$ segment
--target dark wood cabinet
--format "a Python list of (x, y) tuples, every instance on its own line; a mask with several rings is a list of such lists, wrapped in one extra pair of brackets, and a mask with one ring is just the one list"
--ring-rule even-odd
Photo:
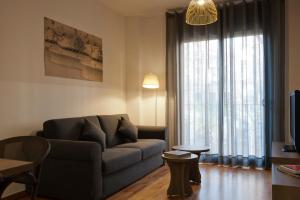
[(281, 172), (277, 170), (277, 166), (283, 164), (300, 164), (300, 154), (298, 153), (284, 152), (282, 150), (284, 143), (277, 142), (273, 142), (272, 145), (272, 199), (275, 200), (294, 200), (299, 198), (300, 196), (300, 178), (297, 178)]

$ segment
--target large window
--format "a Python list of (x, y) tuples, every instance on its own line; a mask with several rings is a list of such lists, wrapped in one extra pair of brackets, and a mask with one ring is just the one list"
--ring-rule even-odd
[(250, 156), (263, 157), (264, 153), (264, 70), (263, 39), (263, 35), (248, 35), (248, 36), (228, 38), (221, 41), (216, 39), (184, 43), (183, 54), (184, 57), (181, 78), (181, 83), (182, 143), (186, 144), (207, 145), (211, 147), (210, 153), (234, 156)]

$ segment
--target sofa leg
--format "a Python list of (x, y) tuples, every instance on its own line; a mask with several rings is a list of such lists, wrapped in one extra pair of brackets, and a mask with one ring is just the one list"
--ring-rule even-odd
[[(163, 164), (160, 166), (165, 166), (166, 164), (166, 162), (163, 158)], [(162, 154), (164, 154), (166, 151), (167, 150), (163, 150)]]

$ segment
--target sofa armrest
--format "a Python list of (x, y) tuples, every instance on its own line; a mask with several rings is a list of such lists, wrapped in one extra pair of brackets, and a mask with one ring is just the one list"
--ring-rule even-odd
[(101, 166), (102, 160), (101, 145), (95, 142), (77, 141), (63, 140), (49, 139), (51, 146), (51, 150), (43, 165), (41, 172), (39, 191), (39, 195), (56, 199), (69, 199), (78, 200), (82, 199), (91, 200), (99, 200), (102, 195), (102, 170)]
[(51, 150), (49, 154), (48, 158), (52, 159), (61, 160), (65, 160), (84, 161), (94, 161), (101, 160), (101, 155), (102, 153), (101, 148), (101, 144), (93, 142), (85, 141), (77, 141), (65, 140), (49, 139), (48, 141), (50, 142), (51, 146)]
[(166, 127), (156, 126), (138, 126), (138, 138), (141, 139), (157, 139), (166, 140), (167, 136), (167, 129)]

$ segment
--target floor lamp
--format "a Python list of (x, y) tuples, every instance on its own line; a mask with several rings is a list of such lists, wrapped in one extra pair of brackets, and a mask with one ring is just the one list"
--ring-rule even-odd
[(149, 73), (144, 76), (143, 84), (143, 88), (152, 89), (156, 90), (155, 91), (155, 125), (157, 125), (157, 90), (159, 87), (159, 83), (158, 76), (152, 73)]

